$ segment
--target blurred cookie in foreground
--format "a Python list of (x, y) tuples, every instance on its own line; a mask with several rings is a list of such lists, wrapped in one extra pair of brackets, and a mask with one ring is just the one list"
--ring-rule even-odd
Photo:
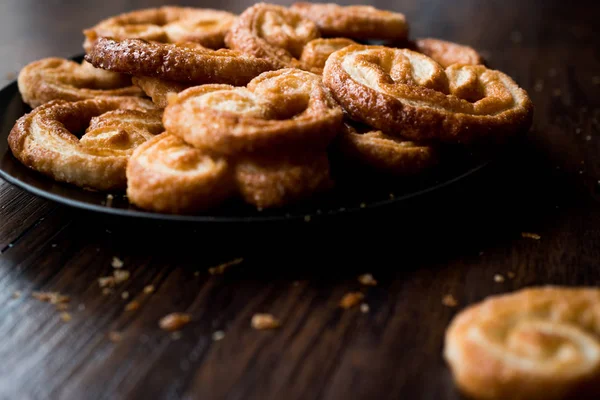
[(224, 47), (224, 36), (237, 17), (233, 14), (225, 11), (209, 9), (202, 9), (186, 7), (166, 6), (158, 8), (137, 10), (109, 18), (100, 22), (95, 26), (84, 31), (86, 38), (84, 45), (86, 51), (90, 50), (94, 41), (101, 37), (110, 37), (119, 40), (133, 38), (148, 40), (166, 43), (194, 42), (213, 49), (218, 49)]
[(94, 42), (85, 58), (89, 62), (96, 67), (115, 72), (130, 74), (136, 76), (152, 77), (185, 84), (225, 83), (235, 85), (244, 85), (263, 72), (275, 69), (269, 61), (242, 54), (228, 49), (213, 50), (187, 43), (181, 44), (167, 44), (134, 39), (115, 40), (108, 38), (100, 38)]
[(99, 69), (84, 61), (81, 64), (73, 61), (61, 58), (46, 58), (29, 64), (20, 71), (18, 78), (18, 85), (23, 101), (33, 108), (53, 100), (77, 101), (108, 96), (143, 96), (141, 90), (133, 85), (130, 76), (120, 74)]
[(438, 160), (437, 154), (434, 148), (425, 144), (421, 144), (384, 134), (381, 130), (375, 130), (367, 126), (360, 126), (354, 123), (345, 122), (340, 134), (336, 140), (334, 149), (343, 156), (344, 160), (351, 163), (355, 166), (365, 166), (373, 170), (397, 176), (410, 176), (417, 175), (431, 168), (437, 164)]
[(456, 383), (463, 392), (474, 399), (497, 400), (506, 399), (525, 400), (600, 399), (600, 288), (573, 288), (548, 286), (529, 288), (509, 294), (491, 297), (462, 311), (453, 319), (446, 333), (444, 356), (449, 365)]
[(404, 15), (400, 13), (388, 11), (365, 5), (342, 6), (332, 3), (319, 3), (299, 2), (292, 5), (290, 9), (301, 14), (306, 18), (316, 23), (323, 37), (343, 37), (358, 40), (383, 40), (395, 42), (404, 41), (408, 35), (409, 28)]

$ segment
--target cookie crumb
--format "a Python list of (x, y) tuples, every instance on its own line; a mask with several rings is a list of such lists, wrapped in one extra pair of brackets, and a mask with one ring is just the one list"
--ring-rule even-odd
[(562, 92), (563, 91), (559, 88), (555, 88), (552, 93), (552, 94), (554, 97), (558, 97), (561, 96)]
[(171, 339), (175, 341), (181, 339), (182, 335), (181, 332), (177, 331), (175, 331), (171, 333)]
[(13, 292), (12, 297), (13, 299), (17, 299), (21, 297), (21, 291), (17, 291), (19, 290)]
[(111, 263), (112, 267), (117, 269), (122, 268), (124, 264), (122, 260), (117, 257), (113, 257)]
[(372, 274), (368, 273), (359, 276), (358, 279), (359, 283), (366, 286), (376, 286), (377, 284), (377, 280), (375, 280)]
[(106, 197), (106, 206), (108, 207), (112, 207), (112, 204), (114, 197), (112, 194), (108, 194)]
[(540, 240), (541, 238), (541, 236), (539, 234), (527, 232), (522, 232), (521, 235), (523, 238), (527, 238), (536, 240)]
[(446, 294), (442, 299), (442, 303), (444, 306), (451, 307), (456, 307), (458, 304), (458, 302), (455, 297), (451, 294)]
[(390, 199), (394, 199), (395, 197), (396, 196), (392, 193), (390, 193), (389, 196)]
[(304, 221), (306, 222), (310, 222), (311, 220), (311, 216), (309, 215), (305, 215), (304, 217)]
[(223, 331), (219, 330), (220, 331), (215, 331), (212, 335), (212, 340), (214, 341), (218, 341), (222, 340), (225, 336), (225, 334)]
[(348, 309), (353, 307), (359, 304), (364, 298), (364, 294), (360, 292), (349, 292), (344, 295), (341, 300), (339, 304), (340, 308)]
[(368, 304), (366, 303), (362, 303), (360, 306), (360, 311), (363, 313), (368, 313), (370, 310), (370, 308)]
[(71, 321), (72, 317), (71, 316), (68, 312), (64, 312), (60, 314), (60, 317), (63, 322), (67, 322)]
[(542, 92), (544, 87), (544, 84), (542, 80), (539, 80), (535, 82), (534, 86), (534, 90), (537, 92)]
[(40, 301), (44, 302), (48, 302), (52, 304), (56, 304), (67, 303), (70, 301), (70, 296), (63, 295), (58, 292), (33, 292), (31, 296)]
[(555, 77), (557, 74), (557, 70), (555, 68), (551, 68), (550, 70), (549, 68), (548, 75), (550, 77)]
[(130, 272), (126, 270), (120, 270), (118, 269), (113, 272), (115, 283), (118, 284), (123, 282), (129, 279), (130, 275)]
[(111, 289), (107, 287), (106, 287), (102, 289), (102, 294), (106, 296), (107, 295), (111, 294), (112, 293), (112, 289)]
[(497, 283), (501, 283), (505, 281), (505, 279), (503, 275), (499, 274), (495, 274), (494, 277), (494, 281)]
[(121, 293), (121, 296), (123, 300), (125, 300), (129, 298), (129, 292), (127, 291), (125, 291)]
[(160, 328), (167, 331), (178, 331), (186, 325), (191, 321), (191, 316), (186, 313), (175, 312), (165, 316), (160, 319), (159, 324)]
[(591, 141), (592, 137), (591, 135), (587, 135), (585, 138), (586, 141)]
[(154, 292), (155, 290), (154, 286), (152, 285), (148, 285), (144, 287), (143, 292), (146, 294), (150, 294)]
[(110, 341), (116, 343), (116, 342), (120, 342), (122, 339), (122, 335), (120, 332), (114, 331), (112, 331), (108, 333), (108, 337)]
[(85, 304), (81, 303), (80, 303), (77, 308), (79, 312), (80, 311), (84, 311), (86, 309)]
[(125, 311), (134, 311), (138, 309), (139, 309), (140, 305), (138, 301), (132, 300), (134, 301), (129, 302), (125, 307)]
[(107, 277), (102, 277), (98, 278), (98, 283), (101, 288), (106, 288), (113, 287), (115, 284), (115, 278), (112, 276), (105, 276)]
[(259, 313), (254, 314), (251, 320), (251, 327), (257, 330), (262, 330), (275, 329), (281, 326), (280, 321), (271, 314)]
[(10, 72), (5, 74), (5, 79), (11, 81), (16, 79), (17, 78), (17, 74), (14, 72)]
[(364, 203), (360, 203), (360, 208), (366, 208), (366, 203), (362, 202)]
[(229, 267), (242, 263), (244, 259), (242, 258), (237, 258), (233, 260), (208, 269), (208, 272), (212, 275), (223, 274)]
[(516, 275), (514, 272), (510, 271), (509, 272), (508, 270), (507, 275), (509, 279), (513, 279), (517, 276)]
[(59, 311), (66, 311), (68, 308), (68, 304), (64, 303), (61, 303), (56, 305), (56, 309)]

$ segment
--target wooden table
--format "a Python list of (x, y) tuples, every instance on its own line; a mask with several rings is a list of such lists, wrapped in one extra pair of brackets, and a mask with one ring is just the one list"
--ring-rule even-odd
[[(536, 106), (535, 122), (524, 146), (476, 177), (396, 209), (328, 221), (291, 225), (210, 225), (188, 226), (145, 224), (108, 218), (63, 207), (34, 197), (4, 182), (0, 183), (0, 398), (29, 399), (199, 398), (204, 399), (459, 399), (441, 355), (444, 331), (452, 316), (463, 307), (490, 295), (537, 284), (596, 285), (600, 282), (600, 137), (600, 37), (597, 19), (600, 9), (597, 2), (541, 0), (448, 1), (440, 0), (394, 2), (390, 0), (373, 4), (403, 11), (411, 23), (413, 37), (431, 36), (467, 43), (482, 51), (490, 63), (514, 77), (530, 93)], [(71, 56), (81, 52), (81, 30), (104, 17), (138, 7), (163, 5), (163, 1), (9, 1), (0, 2), (0, 76), (7, 84), (25, 63), (47, 56)], [(367, 314), (358, 309), (342, 310), (337, 305), (344, 293), (360, 289), (356, 276), (366, 272), (373, 273), (379, 284), (366, 290)], [(112, 274), (112, 257), (121, 259), (132, 277), (104, 296), (96, 278)], [(175, 311), (191, 313), (193, 321), (175, 336), (158, 328), (159, 318)], [(68, 323), (56, 307), (32, 298), (33, 291), (55, 291), (70, 296)], [(250, 329), (251, 316), (260, 311), (280, 317), (283, 326), (274, 332)], [(245, 260), (222, 275), (210, 275), (207, 268), (240, 257)], [(221, 7), (238, 12), (250, 4), (249, 0), (194, 4)], [(455, 296), (457, 308), (441, 304), (446, 294)], [(132, 299), (140, 302), (137, 311), (123, 310)], [(522, 237), (522, 231), (540, 234), (540, 240)], [(120, 332), (121, 341), (110, 341), (109, 332)], [(222, 341), (212, 339), (215, 331), (223, 331)], [(146, 285), (154, 285), (155, 293), (143, 293)]]

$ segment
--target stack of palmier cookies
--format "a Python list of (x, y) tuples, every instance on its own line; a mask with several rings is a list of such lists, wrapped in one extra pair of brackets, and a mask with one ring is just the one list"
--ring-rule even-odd
[[(470, 47), (430, 38), (410, 41), (404, 15), (367, 6), (340, 6), (333, 4), (297, 3), (289, 8), (259, 2), (238, 16), (219, 10), (170, 7), (140, 10), (110, 18), (84, 31), (86, 56), (81, 64), (58, 58), (43, 59), (23, 68), (18, 81), (23, 100), (35, 109), (17, 122), (8, 139), (14, 156), (27, 166), (60, 181), (95, 190), (126, 190), (130, 202), (143, 209), (171, 213), (196, 213), (218, 205), (235, 195), (258, 208), (282, 207), (330, 189), (334, 184), (330, 171), (330, 154), (339, 154), (346, 163), (393, 177), (418, 175), (437, 163), (436, 147), (442, 143), (467, 144), (502, 140), (528, 128), (534, 110), (526, 92), (504, 73), (486, 67), (480, 55)], [(365, 45), (377, 41), (384, 45)]]

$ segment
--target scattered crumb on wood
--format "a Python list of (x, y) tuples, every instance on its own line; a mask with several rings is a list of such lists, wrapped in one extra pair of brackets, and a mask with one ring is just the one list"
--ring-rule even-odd
[(59, 311), (66, 311), (68, 308), (69, 307), (67, 303), (61, 303), (56, 305), (56, 309)]
[(165, 316), (160, 319), (159, 324), (160, 328), (167, 331), (178, 331), (191, 321), (191, 315), (184, 313), (175, 312)]
[(527, 238), (537, 240), (541, 239), (541, 237), (539, 234), (528, 232), (522, 232), (521, 235), (523, 238)]
[(63, 322), (68, 322), (72, 319), (71, 315), (67, 312), (64, 312), (60, 314), (60, 317)]
[(134, 300), (130, 302), (125, 306), (125, 311), (134, 311), (140, 308), (140, 303)]
[(182, 335), (181, 332), (177, 331), (175, 331), (171, 333), (171, 339), (175, 341), (181, 339)]
[(33, 292), (31, 296), (40, 301), (47, 302), (54, 304), (68, 303), (70, 300), (70, 296), (63, 295), (58, 292)]
[(496, 274), (495, 276), (494, 274), (494, 281), (498, 283), (501, 283), (505, 281), (505, 280), (504, 276), (500, 274)]
[(86, 309), (85, 304), (81, 303), (80, 303), (77, 308), (79, 312), (80, 311), (84, 311)]
[(124, 264), (122, 260), (117, 257), (113, 257), (111, 263), (112, 267), (117, 269), (122, 268)]
[(458, 304), (458, 302), (455, 297), (451, 294), (446, 294), (442, 299), (442, 304), (448, 307), (456, 307)]
[(516, 275), (514, 272), (510, 271), (509, 272), (508, 270), (507, 275), (509, 279), (513, 279), (517, 276)]
[(129, 279), (130, 275), (130, 272), (126, 270), (115, 270), (113, 273), (115, 279), (115, 283), (118, 284), (123, 282)]
[(123, 299), (125, 300), (129, 298), (129, 292), (127, 291), (125, 291), (121, 293), (122, 300)]
[(280, 321), (271, 314), (259, 313), (254, 314), (251, 320), (251, 327), (257, 330), (262, 330), (275, 329), (281, 326)]
[(106, 287), (102, 289), (102, 294), (106, 296), (107, 295), (111, 294), (112, 293), (112, 289), (111, 289), (107, 287)]
[(537, 80), (534, 86), (534, 90), (537, 92), (542, 92), (544, 87), (544, 84), (542, 80)]
[(12, 297), (13, 299), (17, 299), (21, 297), (21, 291), (17, 291), (19, 290), (13, 292)]
[(150, 294), (154, 292), (155, 290), (154, 286), (152, 285), (148, 285), (144, 287), (143, 292), (146, 294)]
[(208, 269), (208, 272), (212, 275), (222, 274), (230, 267), (242, 263), (244, 259), (242, 258), (237, 258), (233, 260)]
[(374, 278), (372, 274), (368, 273), (359, 276), (358, 279), (359, 283), (366, 286), (376, 286), (377, 282)]
[(225, 336), (225, 334), (223, 331), (219, 330), (220, 331), (215, 331), (212, 335), (212, 340), (214, 341), (218, 341), (222, 340)]
[(366, 303), (362, 303), (360, 306), (360, 311), (363, 313), (368, 313), (370, 310), (370, 308), (368, 304)]
[(339, 306), (345, 309), (348, 309), (353, 307), (359, 304), (364, 298), (364, 294), (360, 292), (349, 292), (351, 293), (346, 293), (342, 298), (339, 304)]
[(114, 197), (112, 194), (108, 194), (106, 197), (106, 206), (111, 208)]
[(112, 331), (108, 333), (108, 337), (110, 341), (116, 343), (116, 342), (120, 342), (122, 339), (122, 335), (120, 332), (114, 331)]
[(102, 277), (98, 278), (98, 283), (101, 288), (105, 288), (112, 287), (115, 285), (115, 278), (112, 276), (105, 276), (107, 277)]

